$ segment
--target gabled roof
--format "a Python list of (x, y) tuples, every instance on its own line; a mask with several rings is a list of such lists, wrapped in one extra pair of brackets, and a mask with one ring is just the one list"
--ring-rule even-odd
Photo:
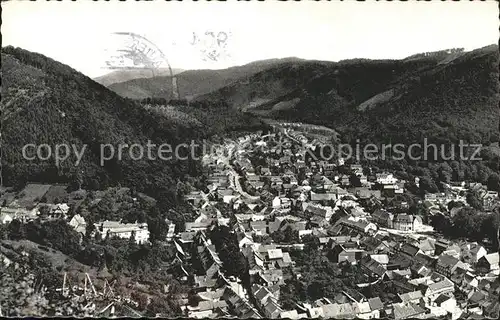
[(452, 298), (448, 295), (442, 294), (438, 296), (434, 302), (439, 306), (443, 303), (447, 301)]
[(412, 257), (416, 255), (420, 249), (418, 247), (408, 243), (404, 243), (406, 244), (403, 244), (400, 250), (403, 253), (408, 255)]
[(405, 303), (420, 299), (421, 298), (423, 298), (423, 295), (421, 291), (412, 291), (414, 292), (410, 292), (402, 294), (399, 295), (400, 299)]
[(445, 254), (444, 254), (440, 256), (439, 257), (437, 261), (437, 265), (450, 270), (454, 267), (459, 263), (459, 259), (456, 258), (452, 256)]
[(418, 305), (410, 303), (411, 304), (393, 304), (393, 308), (394, 314), (395, 319), (406, 319), (412, 317), (414, 317), (420, 314), (425, 313), (425, 310), (418, 306)]
[(427, 251), (431, 251), (435, 250), (435, 247), (434, 242), (428, 239), (424, 239), (424, 240), (420, 242), (419, 247), (422, 251), (426, 252)]
[(366, 257), (360, 261), (360, 265), (368, 270), (372, 273), (375, 274), (380, 277), (384, 275), (387, 271), (385, 267), (383, 265), (369, 257)]
[(429, 285), (428, 289), (434, 292), (444, 289), (453, 289), (454, 287), (454, 283), (449, 280), (450, 279), (445, 278), (442, 281)]
[(261, 301), (268, 296), (273, 294), (265, 287), (262, 287), (256, 291), (254, 295), (257, 300), (257, 301)]
[(496, 252), (494, 253), (488, 254), (482, 257), (480, 260), (486, 260), (490, 266), (494, 265), (498, 265), (499, 263), (499, 256), (498, 252)]

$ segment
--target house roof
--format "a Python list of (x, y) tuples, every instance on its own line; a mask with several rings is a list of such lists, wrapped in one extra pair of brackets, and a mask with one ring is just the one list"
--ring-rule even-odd
[(322, 217), (323, 219), (326, 215), (326, 209), (320, 208), (312, 205), (308, 205), (310, 206), (307, 206), (306, 211), (308, 211), (312, 213), (313, 215)]
[(374, 254), (369, 256), (374, 260), (381, 264), (388, 264), (389, 262), (389, 256), (386, 254)]
[(336, 200), (336, 194), (332, 193), (319, 193), (311, 192), (311, 201), (323, 201)]
[(362, 259), (360, 263), (362, 267), (366, 268), (368, 270), (372, 273), (377, 275), (380, 276), (384, 275), (387, 271), (385, 267), (383, 265), (369, 257), (364, 257), (366, 258)]
[(453, 289), (455, 284), (448, 279), (446, 277), (445, 279), (439, 282), (429, 285), (428, 289), (434, 292), (444, 289)]
[(499, 256), (498, 252), (493, 253), (489, 254), (488, 254), (482, 257), (481, 259), (485, 259), (489, 264), (490, 266), (493, 265), (498, 265), (499, 263)]
[(486, 298), (486, 295), (480, 291), (477, 291), (473, 293), (473, 294), (469, 299), (470, 302), (473, 303), (478, 303), (482, 301)]
[(283, 257), (283, 253), (281, 249), (271, 249), (267, 251), (269, 252), (268, 253), (269, 259), (282, 259)]
[(438, 306), (452, 298), (448, 295), (443, 294), (439, 295), (436, 299), (435, 302)]
[(422, 251), (426, 252), (427, 251), (431, 251), (435, 250), (435, 247), (434, 242), (429, 239), (424, 239), (424, 240), (420, 242), (419, 247)]
[(447, 269), (450, 269), (457, 265), (459, 261), (460, 260), (452, 256), (445, 254), (440, 255), (437, 262), (437, 265)]
[(406, 244), (403, 244), (400, 250), (401, 250), (401, 252), (406, 254), (412, 257), (416, 255), (420, 249), (418, 247), (408, 243), (404, 243)]
[(257, 300), (260, 301), (261, 301), (269, 295), (273, 295), (272, 294), (266, 287), (262, 287), (256, 291), (254, 295)]
[(400, 299), (405, 303), (416, 300), (422, 298), (423, 298), (422, 292), (420, 291), (412, 291), (414, 292), (410, 292), (402, 294), (399, 295)]
[(356, 314), (352, 304), (348, 303), (343, 303), (345, 304), (330, 304), (324, 305), (321, 307), (323, 311), (323, 314), (325, 318), (341, 318), (354, 317)]
[(384, 306), (380, 298), (378, 297), (374, 298), (372, 298), (368, 300), (368, 302), (372, 311), (379, 310), (384, 308)]
[(356, 302), (360, 302), (367, 298), (366, 297), (358, 291), (350, 288), (348, 287), (346, 287), (343, 292), (345, 295), (351, 299)]
[(420, 314), (425, 313), (425, 310), (418, 306), (418, 305), (410, 303), (411, 304), (393, 304), (393, 308), (394, 314), (395, 319), (405, 319), (416, 316)]
[(277, 304), (272, 300), (268, 300), (268, 302), (264, 307), (266, 311), (270, 314), (274, 314), (275, 312), (279, 312), (281, 313), (283, 311), (278, 304)]

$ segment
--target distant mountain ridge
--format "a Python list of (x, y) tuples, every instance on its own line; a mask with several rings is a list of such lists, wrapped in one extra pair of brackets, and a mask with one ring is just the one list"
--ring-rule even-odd
[(447, 54), (425, 55), (403, 60), (377, 60), (355, 59), (333, 63), (315, 63), (307, 61), (288, 63), (254, 74), (245, 82), (239, 81), (198, 98), (199, 100), (224, 101), (235, 108), (248, 110), (259, 116), (321, 124), (344, 132), (348, 136), (377, 141), (414, 141), (427, 136), (454, 141), (463, 138), (471, 141), (498, 142), (498, 106), (499, 96), (498, 73), (498, 47), (494, 45), (468, 52), (451, 52)]
[[(144, 69), (133, 69), (115, 70), (102, 76), (97, 77), (93, 78), (93, 80), (105, 86), (109, 86), (115, 83), (119, 83), (135, 79), (144, 78), (150, 78), (160, 76), (170, 76), (170, 70), (167, 68), (163, 68), (159, 69), (152, 70)], [(184, 71), (183, 69), (177, 69), (173, 68), (171, 72), (175, 75), (180, 73)]]
[[(208, 93), (230, 84), (239, 79), (243, 79), (263, 70), (273, 67), (280, 64), (295, 61), (302, 61), (299, 58), (292, 57), (280, 59), (272, 59), (252, 62), (241, 66), (237, 66), (219, 70), (187, 70), (176, 75), (180, 98), (191, 98), (199, 95)], [(109, 88), (122, 96), (134, 99), (159, 98), (172, 99), (172, 85), (168, 74), (160, 76), (139, 78), (117, 83), (110, 84)]]

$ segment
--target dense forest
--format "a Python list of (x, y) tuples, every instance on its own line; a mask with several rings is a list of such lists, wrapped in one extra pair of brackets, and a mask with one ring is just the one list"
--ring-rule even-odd
[[(263, 123), (251, 116), (242, 114), (219, 105), (204, 107), (191, 106), (181, 107), (178, 102), (171, 102), (190, 120), (181, 119), (153, 108), (148, 108), (135, 101), (121, 97), (73, 69), (40, 54), (9, 46), (2, 49), (2, 63), (4, 93), (2, 99), (2, 153), (3, 183), (8, 186), (21, 187), (28, 181), (38, 181), (46, 183), (69, 183), (73, 186), (94, 190), (122, 184), (148, 194), (166, 203), (175, 204), (177, 200), (176, 191), (177, 182), (201, 175), (199, 162), (192, 159), (151, 161), (144, 159), (134, 160), (126, 151), (120, 160), (116, 154), (101, 165), (102, 146), (108, 144), (116, 148), (121, 144), (146, 146), (149, 140), (156, 145), (167, 143), (174, 147), (178, 144), (201, 140), (213, 134), (242, 129), (261, 128)], [(53, 156), (46, 159), (25, 160), (21, 150), (27, 144), (46, 144), (53, 147), (59, 144), (65, 144), (78, 151), (87, 146), (79, 166), (74, 165), (77, 159), (73, 151), (64, 162), (56, 163)]]

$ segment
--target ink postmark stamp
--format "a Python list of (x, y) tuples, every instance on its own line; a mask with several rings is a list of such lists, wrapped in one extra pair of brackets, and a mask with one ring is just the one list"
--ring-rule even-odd
[(111, 45), (107, 50), (107, 58), (105, 61), (105, 67), (109, 69), (119, 70), (144, 69), (148, 69), (154, 71), (167, 66), (169, 71), (172, 82), (172, 96), (175, 100), (179, 98), (177, 83), (177, 79), (173, 73), (171, 66), (167, 58), (160, 48), (144, 36), (130, 32), (115, 32), (111, 34)]
[(190, 43), (199, 53), (203, 61), (216, 62), (222, 61), (230, 56), (229, 51), (229, 47), (228, 45), (233, 34), (229, 31), (220, 30), (220, 31), (207, 30), (203, 32), (193, 31), (192, 35), (192, 39)]

